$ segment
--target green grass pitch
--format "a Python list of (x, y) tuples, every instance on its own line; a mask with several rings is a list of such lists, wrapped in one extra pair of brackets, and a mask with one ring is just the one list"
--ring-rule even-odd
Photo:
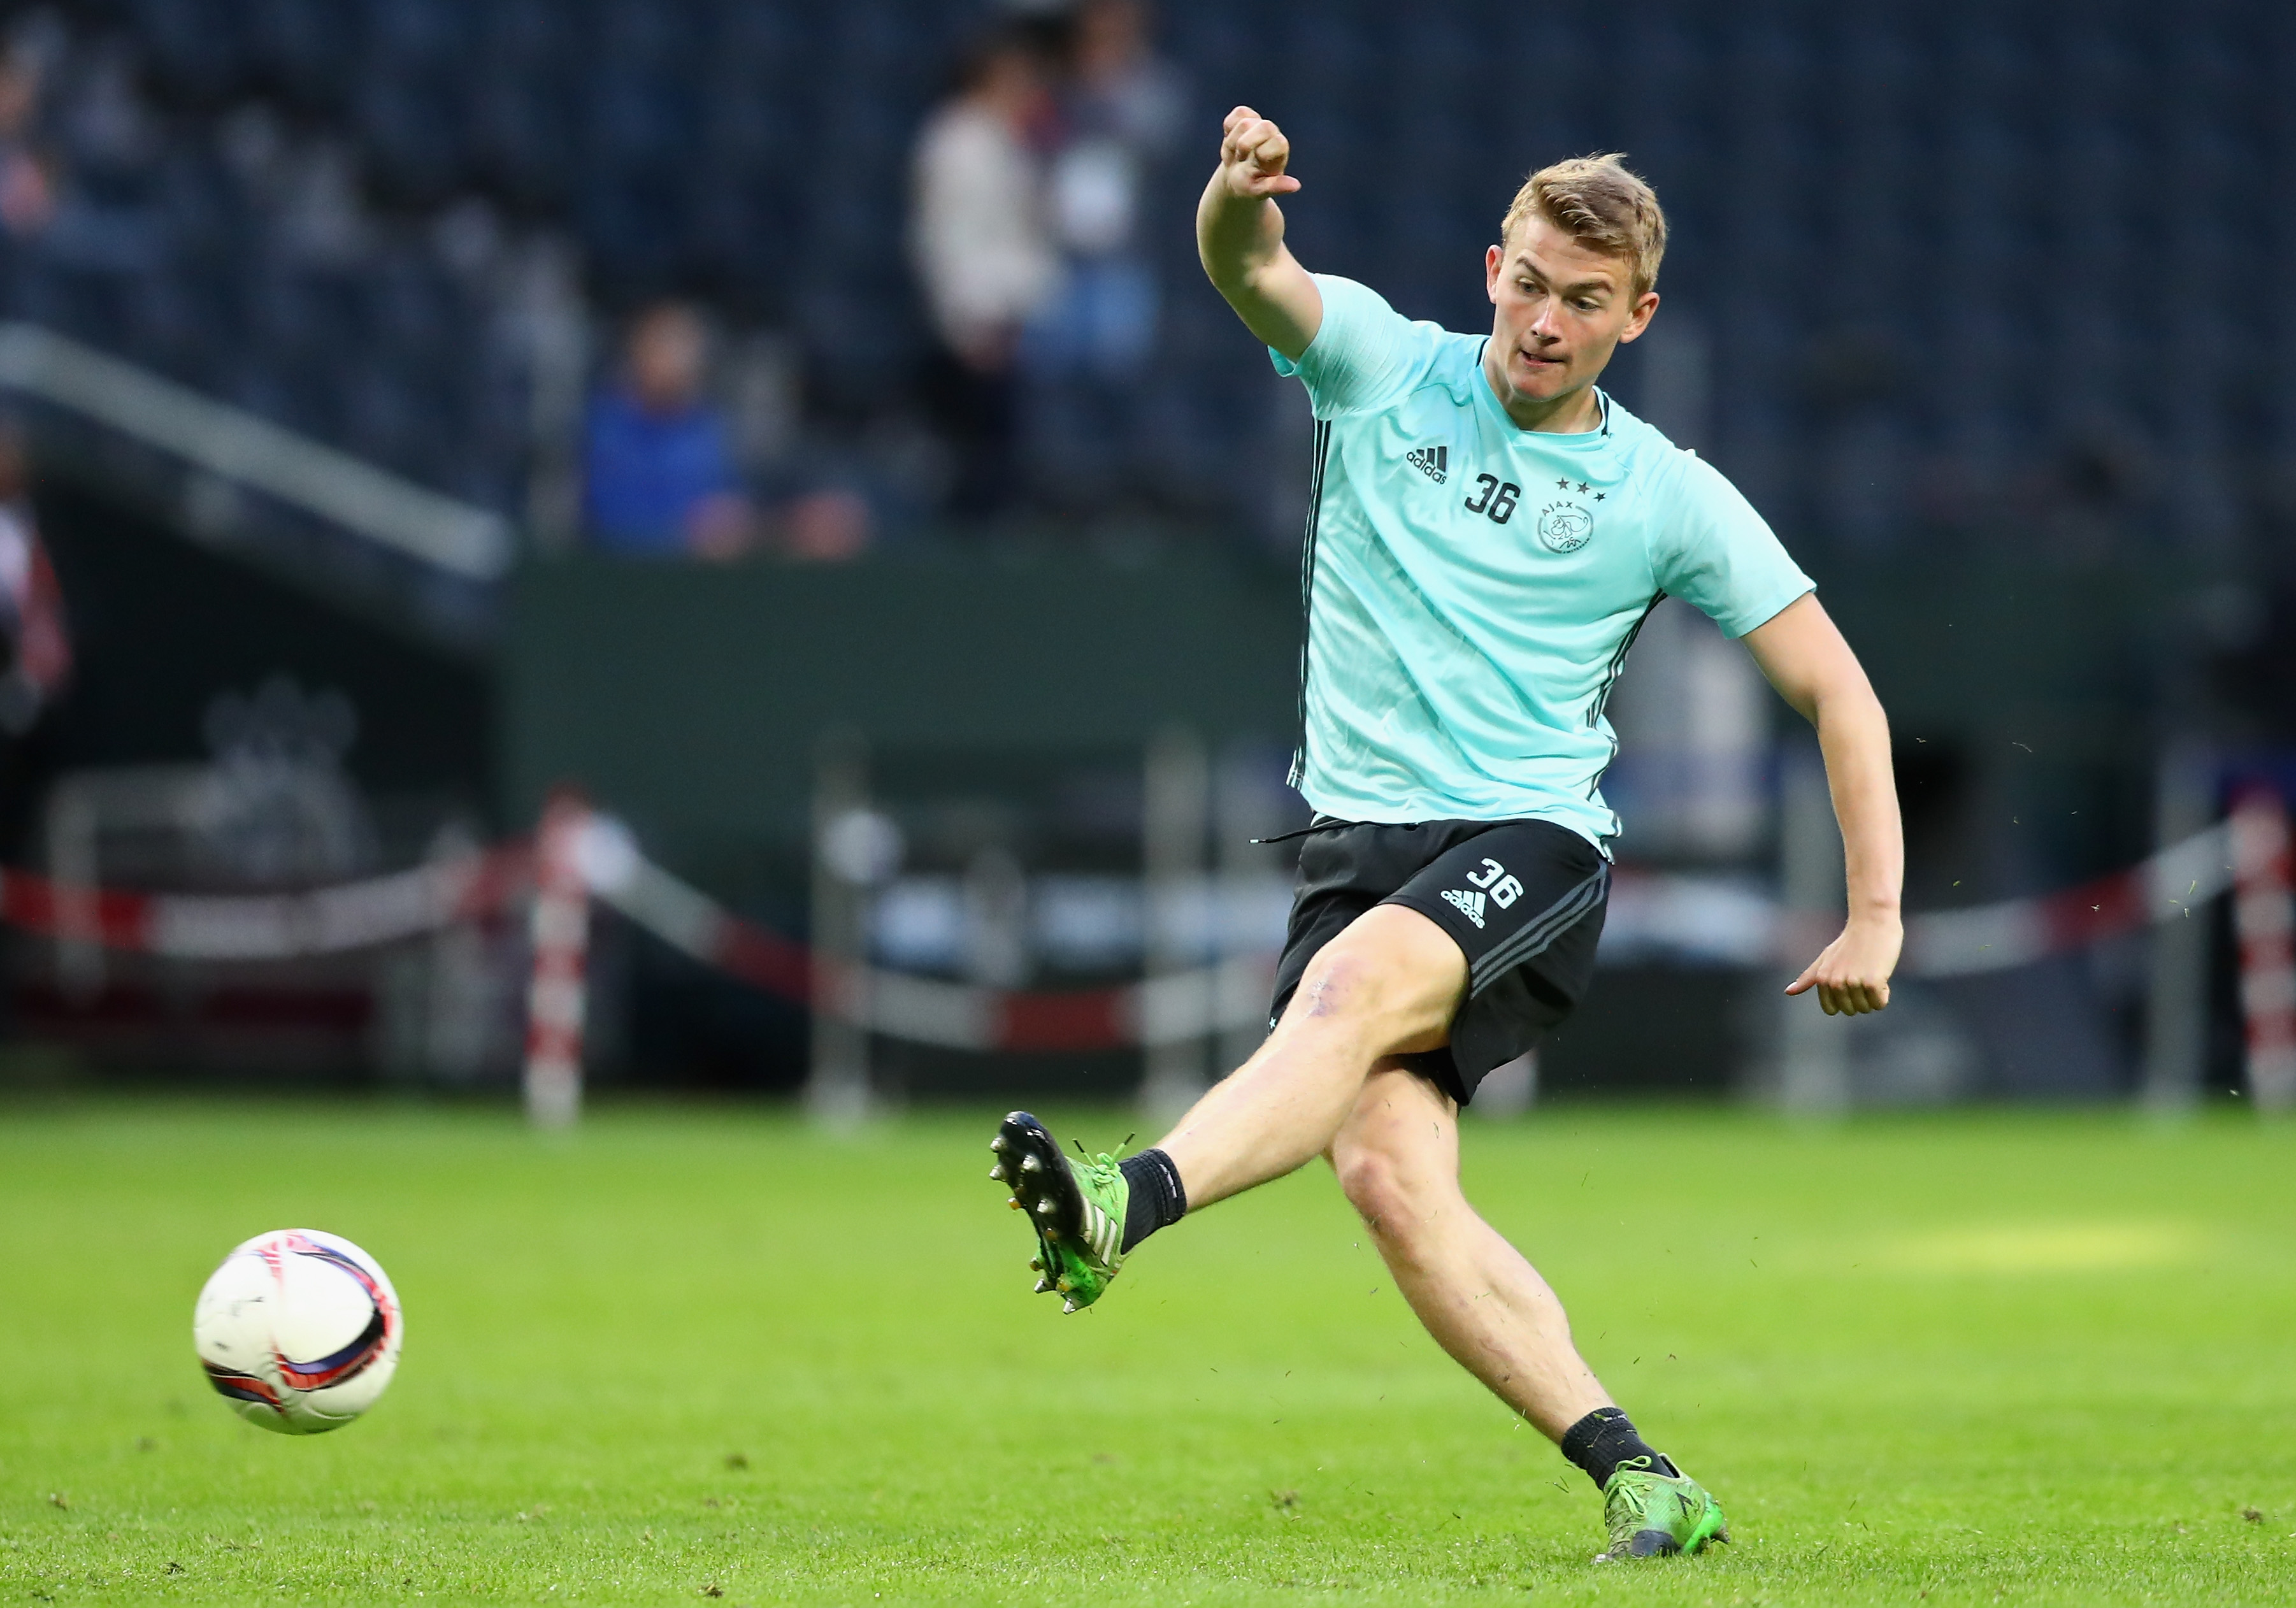
[[(1587, 1481), (1434, 1351), (1319, 1168), (1206, 1213), (1144, 1250), (1100, 1309), (1071, 1319), (1029, 1292), (1027, 1232), (987, 1177), (991, 1113), (922, 1116), (841, 1139), (758, 1109), (608, 1108), (571, 1136), (532, 1135), (505, 1110), (99, 1103), (0, 1108), (0, 1602), (1072, 1603), (2192, 1604), (2296, 1598), (2296, 1131), (2223, 1116), (2159, 1131), (2123, 1114), (1999, 1113), (1875, 1120), (1812, 1132), (1741, 1112), (1573, 1110), (1471, 1129), (1470, 1191), (1560, 1287), (1590, 1358), (1642, 1426), (1722, 1495), (1737, 1542), (1702, 1559), (1595, 1568), (1599, 1503)], [(193, 1293), (226, 1249), (255, 1231), (305, 1225), (350, 1235), (393, 1273), (409, 1317), (402, 1369), (368, 1418), (332, 1436), (291, 1440), (239, 1423), (197, 1374), (187, 1334)], [(1106, 1144), (1131, 1126), (1121, 1114), (1051, 1111), (1056, 1131)]]

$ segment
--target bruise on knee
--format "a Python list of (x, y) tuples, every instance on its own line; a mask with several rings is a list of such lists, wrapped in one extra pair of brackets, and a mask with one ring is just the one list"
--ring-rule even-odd
[(1403, 975), (1374, 955), (1336, 945), (1317, 956), (1303, 978), (1284, 1016), (1284, 1024), (1346, 1036), (1357, 1048), (1377, 1058), (1436, 1048), (1446, 1043), (1456, 1001), (1422, 986), (1423, 980)]
[(1376, 969), (1361, 957), (1341, 949), (1337, 954), (1327, 948), (1311, 965), (1299, 992), (1308, 1016), (1326, 1019), (1365, 1013), (1376, 1006), (1375, 991), (1367, 986), (1376, 975)]

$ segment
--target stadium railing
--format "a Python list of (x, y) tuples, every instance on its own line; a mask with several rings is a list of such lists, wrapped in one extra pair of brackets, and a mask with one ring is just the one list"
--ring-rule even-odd
[(491, 641), (500, 587), (517, 557), (516, 533), (502, 514), (454, 499), (37, 324), (0, 323), (0, 390), (25, 404), (37, 448), (87, 479), (135, 496), (195, 540), (234, 552), (334, 601), (412, 628), (438, 645), (468, 656)]

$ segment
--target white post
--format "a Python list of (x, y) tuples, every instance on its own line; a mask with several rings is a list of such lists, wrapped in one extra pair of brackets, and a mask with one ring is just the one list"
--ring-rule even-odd
[[(1787, 749), (1781, 780), (1781, 901), (1792, 971), (1778, 978), (1780, 988), (1839, 932), (1847, 906), (1843, 849), (1822, 760), (1814, 749), (1797, 742)], [(1846, 1021), (1825, 1016), (1813, 991), (1776, 1001), (1780, 1018), (1777, 1098), (1788, 1112), (1824, 1118), (1844, 1112), (1851, 1103)]]
[(2259, 786), (2243, 794), (2231, 813), (2234, 874), (2234, 921), (2240, 948), (2240, 989), (2244, 1020), (2248, 1079), (2251, 1098), (2259, 1112), (2282, 1113), (2296, 1107), (2296, 896), (2292, 896), (2290, 827), (2287, 806), (2276, 791)]
[[(1212, 1019), (1211, 975), (1197, 937), (1205, 884), (1204, 849), (1210, 808), (1210, 773), (1203, 744), (1193, 730), (1176, 725), (1159, 733), (1147, 748), (1144, 777), (1144, 936), (1145, 968), (1151, 982), (1193, 972), (1204, 979), (1201, 999), (1182, 999), (1168, 988), (1151, 990), (1151, 997), (1166, 1001), (1176, 1014), (1209, 1026)], [(1178, 1037), (1151, 1024), (1140, 1095), (1141, 1111), (1152, 1120), (1163, 1121), (1182, 1113), (1208, 1087), (1206, 1062), (1211, 1040), (1202, 1030)]]
[(55, 962), (60, 991), (75, 1004), (86, 1004), (101, 994), (106, 982), (107, 960), (102, 948), (99, 904), (98, 826), (94, 802), (84, 783), (68, 776), (53, 790), (45, 809), (46, 866), (55, 890)]
[(579, 839), (588, 821), (588, 810), (577, 797), (560, 792), (546, 805), (535, 846), (535, 894), (530, 920), (532, 969), (528, 998), (528, 1038), (523, 1082), (526, 1107), (533, 1123), (552, 1128), (570, 1126), (578, 1116), (582, 1099), (582, 1059), (586, 1003), (586, 954), (589, 923), (588, 894), (579, 862)]
[(1028, 982), (1032, 963), (1026, 872), (1018, 858), (1006, 846), (992, 843), (979, 849), (968, 862), (963, 880), (964, 972), (969, 981), (986, 989), (1015, 989)]
[[(2200, 918), (2187, 914), (2152, 925), (2142, 1102), (2154, 1114), (2168, 1116), (2188, 1111), (2196, 1102), (2203, 1077), (2208, 1032), (2208, 973), (2211, 926), (2204, 907)], [(2156, 849), (2166, 849), (2206, 828), (2213, 814), (2215, 770), (2210, 754), (2195, 743), (2172, 743), (2161, 757), (2156, 783), (2154, 838)]]
[(866, 988), (866, 905), (868, 874), (846, 841), (868, 810), (867, 749), (858, 734), (844, 731), (824, 737), (818, 750), (813, 811), (812, 905), (811, 1067), (804, 1100), (812, 1119), (836, 1127), (850, 1127), (867, 1118), (871, 1103)]

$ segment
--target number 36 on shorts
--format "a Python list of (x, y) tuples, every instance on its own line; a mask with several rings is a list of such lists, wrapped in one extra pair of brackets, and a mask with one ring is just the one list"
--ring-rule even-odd
[(1508, 908), (1523, 892), (1522, 883), (1507, 873), (1499, 862), (1485, 857), (1481, 862), (1481, 871), (1468, 873), (1466, 879), (1471, 884), (1487, 892), (1492, 902), (1501, 909)]

